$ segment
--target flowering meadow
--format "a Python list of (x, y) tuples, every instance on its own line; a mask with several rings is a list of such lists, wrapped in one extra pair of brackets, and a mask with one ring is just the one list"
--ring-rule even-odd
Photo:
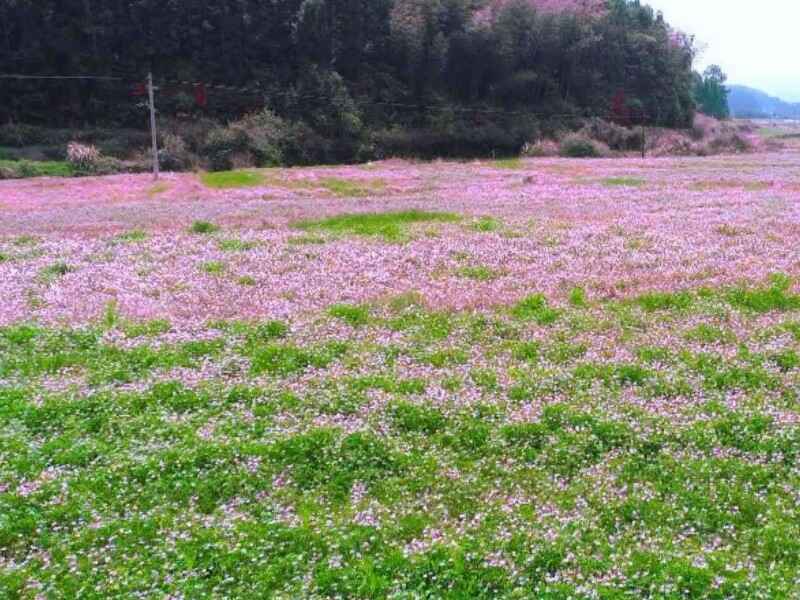
[(800, 583), (800, 151), (782, 153), (701, 158), (590, 160), (553, 159), (416, 163), (390, 161), (359, 166), (169, 175), (156, 182), (146, 175), (0, 181), (0, 598), (615, 598), (797, 598)]

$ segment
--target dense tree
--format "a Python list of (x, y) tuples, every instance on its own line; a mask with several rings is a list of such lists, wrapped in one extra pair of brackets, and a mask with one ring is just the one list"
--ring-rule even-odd
[(729, 89), (725, 86), (727, 76), (718, 65), (711, 65), (705, 69), (702, 75), (695, 73), (693, 91), (697, 105), (700, 111), (711, 116), (722, 119), (728, 118), (730, 114), (728, 99)]
[[(356, 138), (365, 132), (391, 128), (471, 128), (487, 126), (508, 130), (523, 112), (543, 123), (569, 115), (607, 115), (621, 100), (639, 119), (668, 126), (686, 125), (692, 118), (692, 40), (675, 34), (658, 13), (634, 0), (549, 0), (130, 0), (0, 0), (0, 73), (120, 75), (127, 81), (5, 81), (0, 90), (0, 119), (55, 126), (93, 124), (125, 125), (143, 122), (136, 98), (130, 97), (130, 86), (152, 68), (162, 87), (158, 96), (162, 115), (190, 109), (220, 119), (230, 119), (264, 104), (289, 121), (303, 124), (325, 138)], [(207, 108), (191, 107), (191, 90), (167, 82), (175, 80), (203, 81), (260, 90), (248, 93), (211, 89)]]

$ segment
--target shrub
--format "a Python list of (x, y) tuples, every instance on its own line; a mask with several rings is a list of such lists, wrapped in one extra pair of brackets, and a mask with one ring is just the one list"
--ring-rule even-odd
[[(134, 153), (150, 146), (150, 132), (131, 130), (112, 131), (108, 136), (101, 136), (104, 138), (97, 141), (96, 146), (103, 156), (109, 156), (120, 159), (128, 159), (132, 157)], [(82, 136), (76, 136), (73, 141), (82, 141)]]
[(630, 150), (636, 150), (641, 148), (642, 140), (640, 129), (629, 129), (620, 125), (597, 118), (588, 120), (581, 131), (589, 138), (603, 143), (612, 149), (621, 151)]
[(604, 156), (603, 148), (597, 143), (583, 134), (577, 133), (575, 134), (570, 134), (561, 141), (559, 152), (561, 156), (573, 158), (594, 158)]
[(119, 160), (109, 157), (104, 157), (95, 146), (82, 144), (77, 142), (69, 142), (67, 149), (67, 162), (75, 173), (85, 175), (104, 175), (117, 173), (123, 170), (123, 165)]
[(189, 151), (185, 142), (181, 137), (175, 134), (165, 133), (162, 137), (162, 143), (159, 149), (159, 160), (161, 168), (168, 171), (181, 171), (189, 169), (198, 162), (197, 157)]
[(242, 132), (247, 140), (247, 149), (252, 154), (255, 164), (260, 167), (281, 165), (283, 161), (283, 148), (288, 132), (288, 126), (282, 119), (267, 109), (260, 112), (249, 115), (230, 125), (233, 130)]
[(72, 176), (74, 172), (70, 165), (64, 162), (55, 162), (51, 161), (43, 162), (38, 162), (22, 160), (20, 161), (0, 161), (0, 180), (5, 179), (18, 179), (36, 177), (67, 177)]
[(204, 156), (207, 160), (212, 171), (227, 171), (234, 169), (237, 156), (246, 153), (248, 148), (248, 138), (243, 130), (224, 127), (217, 127), (208, 133), (202, 150)]
[(332, 155), (333, 143), (319, 134), (307, 124), (301, 121), (292, 124), (288, 129), (283, 149), (284, 157), (287, 163), (298, 165), (311, 165), (329, 162)]
[(99, 163), (101, 155), (95, 146), (81, 144), (77, 142), (70, 142), (67, 151), (67, 160), (76, 170), (83, 171), (90, 171)]
[(540, 140), (534, 143), (526, 143), (523, 147), (521, 153), (523, 156), (534, 157), (554, 157), (559, 155), (559, 146), (555, 141), (549, 140)]
[(14, 123), (4, 125), (0, 126), (0, 146), (20, 147), (39, 144), (45, 141), (45, 133), (39, 128), (34, 126)]
[(191, 233), (203, 235), (207, 234), (211, 234), (219, 231), (220, 227), (213, 223), (205, 221), (196, 221), (192, 223), (189, 229)]

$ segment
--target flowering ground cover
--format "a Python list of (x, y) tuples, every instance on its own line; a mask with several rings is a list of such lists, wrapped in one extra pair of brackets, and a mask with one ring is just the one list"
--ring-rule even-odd
[(800, 287), (800, 152), (686, 159), (589, 161), (547, 160), (418, 164), (392, 161), (353, 167), (275, 170), (213, 176), (167, 175), (156, 185), (147, 176), (0, 181), (0, 596), (14, 598), (298, 598), (791, 598), (800, 594)]

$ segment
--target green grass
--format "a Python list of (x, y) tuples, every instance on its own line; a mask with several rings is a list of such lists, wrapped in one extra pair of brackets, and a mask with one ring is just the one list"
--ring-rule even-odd
[[(554, 309), (544, 295), (531, 295), (511, 307), (460, 312), (433, 312), (413, 292), (370, 305), (337, 305), (287, 321), (209, 323), (200, 336), (165, 318), (131, 321), (113, 301), (96, 324), (84, 327), (22, 323), (0, 327), (0, 530), (5, 570), (0, 570), (0, 597), (27, 598), (41, 589), (52, 597), (158, 597), (481, 598), (790, 598), (796, 596), (800, 551), (798, 380), (800, 373), (800, 307), (794, 308), (789, 280), (775, 276), (767, 284), (688, 292), (691, 304), (667, 294), (646, 300), (571, 302)], [(358, 332), (331, 326), (331, 317), (357, 325)]]
[(354, 198), (370, 196), (381, 193), (385, 190), (386, 184), (383, 180), (378, 179), (364, 180), (354, 180), (331, 177), (321, 178), (319, 182), (322, 187), (336, 196), (346, 198)]
[(225, 273), (227, 268), (225, 263), (218, 261), (210, 261), (200, 265), (200, 270), (207, 274), (214, 276), (220, 276)]
[(334, 317), (342, 320), (354, 327), (359, 327), (367, 324), (370, 316), (370, 310), (369, 306), (359, 305), (336, 304), (328, 309), (328, 313)]
[(678, 292), (674, 293), (668, 292), (654, 292), (644, 294), (635, 299), (635, 303), (639, 305), (644, 311), (651, 312), (670, 310), (685, 310), (692, 306), (694, 299), (690, 293), (686, 292)]
[(221, 229), (219, 226), (210, 222), (204, 221), (196, 221), (191, 224), (189, 229), (190, 233), (202, 235), (212, 234), (217, 232)]
[(75, 175), (74, 171), (68, 163), (61, 161), (28, 161), (24, 160), (18, 161), (0, 160), (0, 169), (6, 178), (23, 178), (46, 177), (70, 177)]
[(468, 266), (459, 268), (456, 272), (459, 277), (485, 282), (494, 280), (500, 278), (503, 274), (501, 271), (495, 270), (485, 266)]
[(39, 274), (41, 280), (45, 282), (51, 282), (70, 273), (77, 271), (75, 267), (64, 262), (56, 262), (42, 269)]
[(470, 224), (471, 229), (478, 232), (493, 232), (499, 230), (502, 224), (499, 220), (494, 218), (495, 217), (484, 216)]
[(208, 172), (201, 175), (201, 180), (207, 187), (215, 189), (231, 189), (262, 186), (267, 182), (265, 178), (261, 173), (254, 171), (239, 170), (233, 171)]
[(425, 223), (446, 223), (458, 221), (460, 217), (452, 213), (419, 211), (419, 209), (399, 212), (345, 214), (319, 220), (307, 220), (298, 222), (294, 224), (296, 228), (309, 231), (325, 231), (340, 235), (356, 235), (381, 237), (390, 241), (398, 241), (404, 239), (410, 226)]
[(736, 342), (736, 337), (731, 331), (718, 327), (706, 324), (701, 324), (693, 328), (685, 333), (686, 340), (698, 342), (704, 344), (730, 344)]
[(512, 309), (512, 315), (520, 320), (529, 321), (534, 321), (540, 325), (551, 325), (559, 318), (560, 312), (549, 307), (546, 298), (541, 294), (535, 294), (527, 297), (518, 302)]
[(253, 249), (258, 246), (258, 242), (252, 241), (247, 241), (236, 239), (224, 239), (218, 241), (217, 244), (220, 249), (226, 252), (245, 252)]
[(630, 177), (613, 177), (609, 178), (603, 179), (602, 184), (608, 187), (641, 187), (647, 184), (645, 179)]
[(726, 295), (727, 300), (735, 307), (759, 313), (766, 313), (772, 311), (786, 311), (800, 309), (800, 296), (790, 292), (792, 282), (790, 278), (781, 274), (772, 275), (770, 284), (766, 286), (751, 288), (742, 287), (729, 290)]
[(140, 229), (133, 229), (115, 236), (112, 241), (114, 243), (123, 244), (132, 243), (136, 243), (144, 241), (149, 238), (148, 233)]
[(492, 162), (491, 166), (497, 169), (512, 170), (519, 170), (524, 168), (524, 164), (520, 158), (508, 158), (504, 159), (499, 159)]

